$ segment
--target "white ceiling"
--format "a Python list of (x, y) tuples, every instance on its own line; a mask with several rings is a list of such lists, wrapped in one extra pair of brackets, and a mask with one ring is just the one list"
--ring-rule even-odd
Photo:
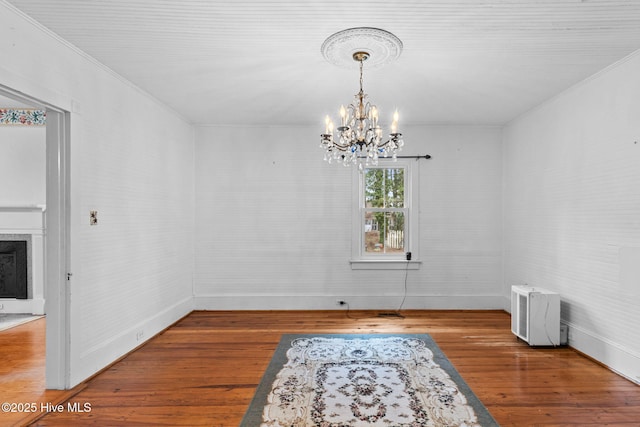
[(363, 26), (381, 28), (396, 34), (404, 43), (404, 51), (395, 63), (364, 73), (364, 89), (380, 109), (381, 121), (397, 107), (401, 114), (401, 124), (502, 124), (640, 48), (640, 0), (423, 0), (403, 1), (381, 0), (278, 0), (260, 1), (232, 0), (8, 0), (11, 4), (174, 109), (192, 123), (265, 125), (318, 124), (319, 130), (326, 113), (335, 114), (340, 104), (349, 102), (358, 89), (358, 71), (340, 68), (326, 62), (319, 49), (327, 36), (344, 29)]

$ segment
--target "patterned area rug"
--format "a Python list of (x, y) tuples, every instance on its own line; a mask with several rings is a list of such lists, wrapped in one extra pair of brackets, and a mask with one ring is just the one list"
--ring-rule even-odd
[(496, 422), (458, 374), (429, 335), (284, 335), (243, 419), (240, 427), (354, 427), (365, 426), (390, 427), (457, 426), (498, 426)]

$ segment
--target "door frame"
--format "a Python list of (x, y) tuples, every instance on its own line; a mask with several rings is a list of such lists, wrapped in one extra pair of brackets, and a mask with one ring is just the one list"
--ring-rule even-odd
[(70, 261), (70, 130), (71, 114), (63, 109), (0, 84), (0, 94), (35, 107), (46, 109), (46, 209), (45, 213), (44, 250), (45, 267), (44, 276), (45, 284), (46, 344), (45, 383), (47, 389), (68, 389), (70, 385)]

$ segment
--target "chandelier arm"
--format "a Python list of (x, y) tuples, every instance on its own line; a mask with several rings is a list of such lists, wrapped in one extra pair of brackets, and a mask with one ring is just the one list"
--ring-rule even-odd
[(341, 124), (337, 129), (334, 140), (333, 125), (328, 116), (325, 121), (325, 133), (321, 135), (321, 146), (325, 148), (325, 158), (330, 164), (332, 159), (345, 164), (358, 164), (362, 170), (362, 163), (356, 161), (360, 158), (366, 158), (366, 165), (377, 165), (378, 157), (387, 157), (392, 155), (396, 158), (403, 145), (402, 136), (397, 130), (398, 114), (394, 113), (389, 139), (382, 142), (382, 128), (378, 126), (378, 108), (370, 102), (367, 95), (364, 91), (364, 61), (369, 59), (370, 55), (368, 51), (362, 50), (353, 53), (351, 57), (359, 63), (359, 91), (347, 108), (340, 107)]
[(378, 146), (379, 147), (384, 147), (388, 145), (392, 140), (397, 141), (392, 138), (384, 142), (379, 143)]
[(334, 148), (340, 151), (349, 151), (350, 147), (351, 149), (351, 144), (342, 144), (338, 142), (334, 142), (332, 146), (332, 148)]

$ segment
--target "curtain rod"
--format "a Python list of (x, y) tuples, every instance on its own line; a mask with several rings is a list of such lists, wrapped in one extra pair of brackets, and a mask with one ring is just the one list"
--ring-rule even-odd
[(425, 154), (427, 155), (417, 156), (396, 156), (396, 158), (407, 158), (424, 159), (431, 159), (431, 155)]
[[(431, 159), (432, 157), (431, 155), (427, 154), (425, 155), (405, 156), (398, 155), (396, 158), (406, 158), (425, 159)], [(379, 159), (390, 159), (393, 157), (379, 157)], [(359, 158), (367, 158), (367, 156), (359, 156)]]

